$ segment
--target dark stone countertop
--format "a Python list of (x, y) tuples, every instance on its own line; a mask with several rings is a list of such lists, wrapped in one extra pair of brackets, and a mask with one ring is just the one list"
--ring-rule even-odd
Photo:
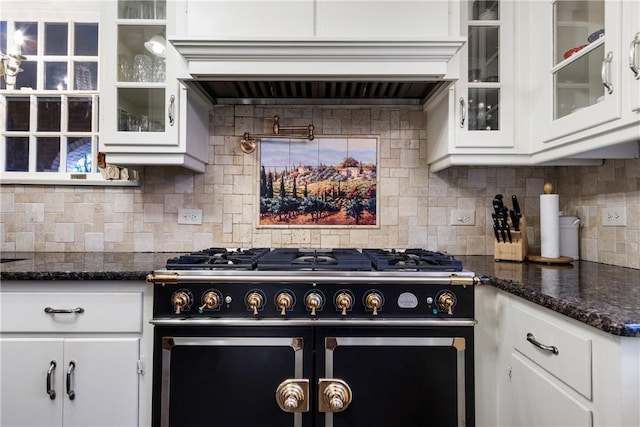
[[(530, 263), (497, 262), (490, 256), (458, 256), (465, 268), (490, 278), (490, 285), (614, 335), (640, 337), (640, 270), (582, 261), (577, 261), (568, 266), (546, 266)], [(0, 280), (145, 280), (147, 274), (156, 269), (163, 268), (167, 259), (179, 255), (175, 253), (42, 253), (2, 253), (3, 260), (14, 258), (24, 258), (20, 261), (0, 263)]]

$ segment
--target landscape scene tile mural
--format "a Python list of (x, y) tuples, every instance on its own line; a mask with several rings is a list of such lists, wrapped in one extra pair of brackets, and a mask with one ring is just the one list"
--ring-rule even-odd
[(318, 138), (311, 141), (304, 139), (262, 139), (260, 145), (260, 213), (259, 226), (362, 226), (366, 227), (377, 226), (377, 138), (341, 138)]

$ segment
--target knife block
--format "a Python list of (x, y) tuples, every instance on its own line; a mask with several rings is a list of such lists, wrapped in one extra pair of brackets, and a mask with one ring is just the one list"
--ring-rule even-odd
[(528, 247), (526, 231), (526, 221), (524, 216), (521, 217), (519, 225), (520, 231), (511, 230), (512, 242), (499, 242), (495, 241), (494, 246), (494, 257), (495, 261), (516, 261), (520, 262), (524, 261), (528, 251)]

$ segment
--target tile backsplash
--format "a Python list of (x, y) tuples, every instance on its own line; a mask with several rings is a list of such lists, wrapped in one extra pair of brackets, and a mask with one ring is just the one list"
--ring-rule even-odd
[[(582, 259), (639, 268), (640, 206), (640, 159), (608, 161), (598, 167), (453, 167), (437, 173), (429, 173), (426, 161), (426, 115), (419, 106), (396, 106), (354, 107), (343, 106), (221, 105), (212, 109), (209, 164), (204, 174), (196, 174), (181, 168), (146, 167), (142, 175), (143, 183), (139, 188), (21, 185), (2, 185), (0, 189), (1, 251), (39, 251), (182, 252), (212, 246), (239, 247), (422, 247), (462, 255), (492, 255), (494, 241), (490, 217), (491, 201), (496, 194), (517, 195), (527, 220), (527, 230), (532, 253), (539, 252), (539, 195), (546, 180), (557, 185), (562, 211), (582, 219), (580, 247)], [(238, 145), (243, 132), (270, 133), (273, 115), (278, 115), (282, 126), (305, 126), (313, 122), (317, 136), (379, 136), (378, 188), (379, 226), (375, 228), (278, 228), (258, 227), (258, 153), (244, 154)], [(601, 214), (604, 206), (625, 206), (627, 215), (627, 227), (601, 227)], [(452, 209), (476, 210), (475, 226), (450, 226)], [(177, 224), (178, 209), (202, 209), (203, 225)]]

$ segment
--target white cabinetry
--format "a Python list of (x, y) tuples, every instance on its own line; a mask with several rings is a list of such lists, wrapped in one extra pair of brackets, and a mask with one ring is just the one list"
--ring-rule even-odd
[(496, 307), (499, 316), (498, 343), (499, 347), (497, 388), (498, 392), (498, 425), (550, 427), (555, 426), (640, 426), (640, 410), (637, 404), (640, 394), (640, 340), (611, 335), (580, 323), (572, 319), (500, 291), (497, 296)]
[[(622, 157), (637, 154), (637, 141), (640, 137), (640, 115), (637, 110), (638, 84), (630, 68), (630, 44), (640, 30), (640, 23), (637, 1), (602, 0), (585, 2), (565, 0), (556, 0), (551, 2), (531, 2), (530, 27), (536, 31), (531, 43), (530, 57), (536, 59), (531, 61), (530, 72), (530, 93), (539, 93), (539, 98), (531, 103), (531, 145), (534, 161), (541, 162), (577, 155), (633, 141), (629, 151), (622, 150)], [(598, 151), (601, 157), (617, 157), (616, 151)]]
[[(78, 426), (131, 427), (148, 418), (140, 414), (142, 359), (141, 351), (142, 341), (143, 292), (112, 288), (100, 292), (95, 288), (81, 291), (66, 284), (44, 286), (28, 282), (5, 282), (0, 297), (0, 377), (2, 377), (0, 399), (0, 423), (1, 427), (18, 426)], [(100, 284), (81, 282), (90, 288)]]
[(449, 166), (460, 164), (486, 165), (527, 164), (530, 157), (522, 154), (519, 145), (520, 132), (515, 132), (518, 104), (515, 99), (519, 96), (516, 86), (516, 54), (514, 42), (518, 38), (515, 26), (516, 14), (522, 6), (516, 2), (496, 0), (483, 1), (461, 1), (461, 28), (468, 41), (453, 59), (459, 64), (461, 78), (452, 86), (435, 95), (425, 106), (428, 116), (427, 137), (428, 141), (427, 156), (432, 171), (437, 171)]
[(209, 106), (206, 99), (181, 83), (177, 78), (184, 75), (184, 64), (172, 45), (166, 41), (167, 35), (175, 30), (175, 2), (161, 0), (155, 1), (120, 0), (101, 2), (101, 106), (100, 111), (101, 151), (105, 153), (107, 162), (122, 166), (169, 165), (183, 166), (202, 173), (208, 158), (208, 114)]

